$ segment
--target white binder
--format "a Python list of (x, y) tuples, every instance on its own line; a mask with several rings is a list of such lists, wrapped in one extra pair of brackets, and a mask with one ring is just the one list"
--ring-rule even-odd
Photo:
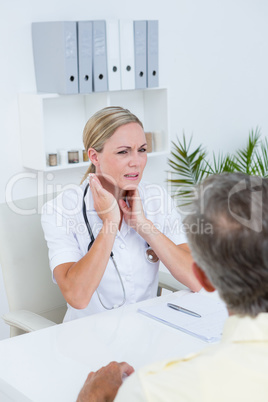
[(147, 21), (145, 20), (143, 21), (134, 21), (134, 43), (135, 65), (135, 89), (143, 89), (147, 87)]
[(147, 23), (147, 87), (159, 87), (159, 55), (158, 32), (158, 20), (148, 20)]
[(106, 30), (107, 52), (107, 57), (108, 79), (108, 85), (109, 91), (121, 90), (121, 78), (120, 55), (120, 49), (119, 28), (119, 24), (118, 20), (106, 20)]
[(108, 90), (107, 63), (107, 58), (106, 35), (106, 20), (94, 20), (93, 23), (93, 88), (94, 92), (100, 92)]
[(93, 42), (92, 37), (92, 25), (93, 25), (92, 21), (78, 21), (77, 25), (78, 45), (78, 63), (79, 85), (79, 93), (91, 93), (92, 91), (93, 78), (92, 75), (92, 66), (93, 62), (92, 58), (93, 54), (92, 43)]
[(78, 93), (78, 73), (77, 50), (77, 35), (76, 22), (72, 21), (68, 22), (40, 22), (32, 23), (32, 34), (33, 50), (35, 70), (37, 91), (42, 92), (49, 92), (63, 94), (73, 94)]
[(121, 86), (122, 90), (131, 89), (135, 89), (135, 67), (134, 62), (135, 64), (134, 55), (134, 39), (133, 20), (119, 20), (120, 32), (120, 50), (121, 72)]

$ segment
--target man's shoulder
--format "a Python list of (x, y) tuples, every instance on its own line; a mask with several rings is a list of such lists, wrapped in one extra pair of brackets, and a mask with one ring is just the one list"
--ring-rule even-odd
[[(119, 390), (118, 394), (115, 400), (117, 402), (122, 402), (126, 400), (133, 402), (143, 402), (156, 399), (163, 401), (169, 400), (170, 401), (178, 401), (181, 394), (185, 396), (185, 386), (183, 377), (184, 375), (184, 364), (187, 359), (192, 360), (197, 356), (193, 354), (187, 358), (176, 360), (166, 360), (148, 365), (142, 368), (130, 376)], [(192, 384), (193, 377), (189, 376)]]

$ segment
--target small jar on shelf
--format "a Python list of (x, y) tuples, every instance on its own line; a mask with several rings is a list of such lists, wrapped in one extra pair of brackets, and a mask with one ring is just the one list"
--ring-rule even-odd
[(57, 155), (57, 153), (52, 153), (48, 154), (48, 165), (51, 166), (57, 166), (58, 163), (57, 158), (58, 160)]
[(79, 151), (77, 150), (71, 150), (73, 151), (68, 151), (68, 163), (70, 164), (75, 163), (79, 163)]
[(88, 154), (86, 150), (85, 149), (82, 151), (83, 157), (83, 162), (88, 162), (89, 160)]

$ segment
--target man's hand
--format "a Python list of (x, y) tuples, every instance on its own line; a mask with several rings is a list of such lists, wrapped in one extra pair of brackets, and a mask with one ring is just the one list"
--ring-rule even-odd
[(115, 362), (111, 362), (111, 363), (95, 372), (91, 372), (88, 376), (86, 381), (78, 396), (77, 402), (109, 402), (114, 400), (119, 388), (122, 384), (122, 377), (126, 375), (128, 376), (134, 372), (133, 367), (128, 364), (124, 362), (119, 363)]

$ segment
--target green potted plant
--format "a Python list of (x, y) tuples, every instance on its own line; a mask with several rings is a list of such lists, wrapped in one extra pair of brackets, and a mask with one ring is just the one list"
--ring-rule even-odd
[(172, 178), (168, 179), (172, 186), (174, 191), (174, 197), (179, 200), (180, 205), (187, 205), (193, 196), (193, 187), (204, 178), (211, 174), (218, 174), (224, 172), (242, 172), (251, 175), (258, 175), (264, 177), (268, 177), (268, 142), (266, 137), (262, 140), (260, 139), (261, 135), (260, 131), (257, 127), (256, 130), (252, 130), (249, 134), (246, 146), (238, 150), (233, 154), (225, 154), (220, 153), (216, 156), (214, 152), (212, 156), (212, 161), (208, 158), (208, 153), (204, 147), (200, 145), (195, 149), (191, 151), (191, 146), (192, 136), (188, 144), (184, 134), (181, 142), (177, 137), (177, 142), (172, 142), (173, 148), (168, 163), (172, 170), (170, 172)]

